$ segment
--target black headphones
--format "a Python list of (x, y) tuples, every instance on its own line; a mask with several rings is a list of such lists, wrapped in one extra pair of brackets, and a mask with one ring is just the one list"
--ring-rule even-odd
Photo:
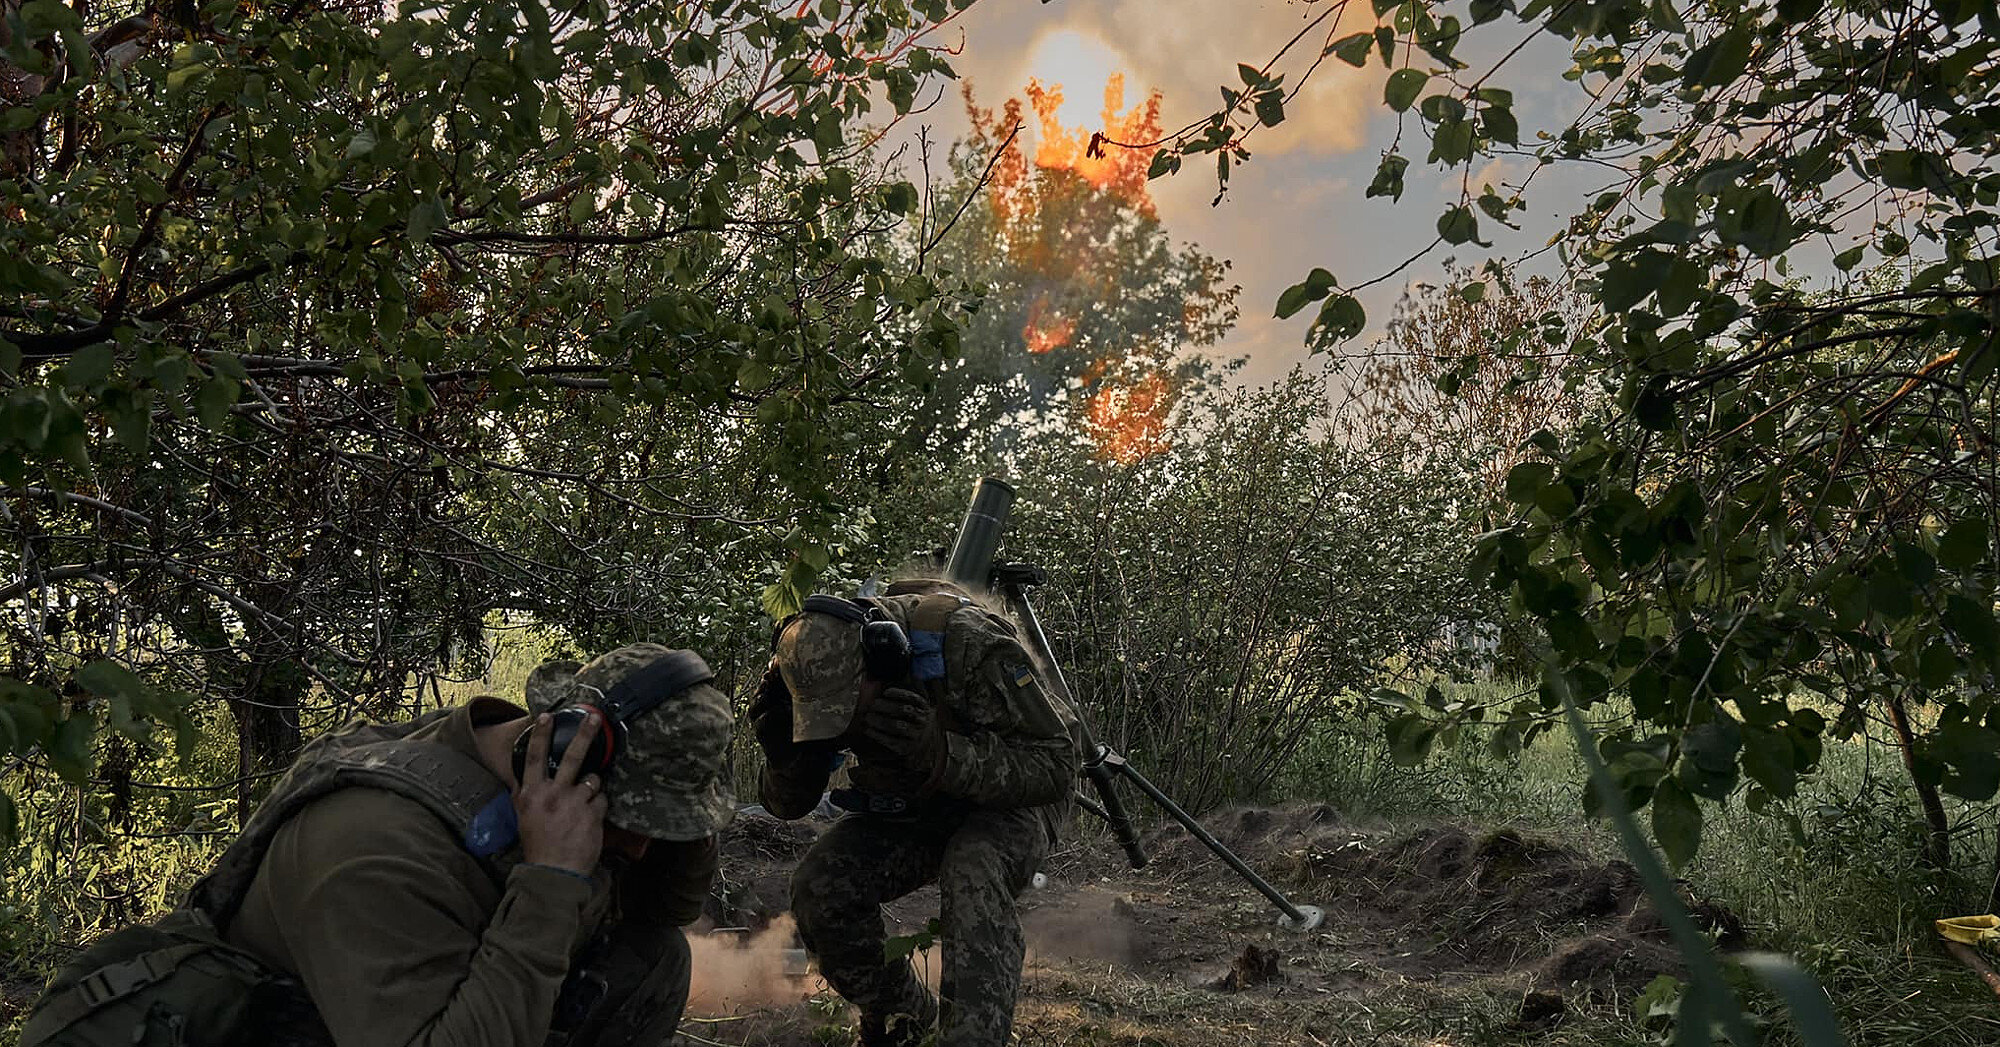
[(772, 635), (772, 651), (776, 651), (778, 641), (785, 629), (805, 613), (822, 613), (861, 626), (861, 644), (866, 675), (875, 680), (889, 682), (901, 680), (909, 674), (912, 660), (912, 644), (900, 624), (890, 619), (878, 607), (868, 606), (836, 596), (817, 594), (806, 597), (799, 612), (775, 623)]
[[(625, 746), (630, 722), (661, 704), (666, 698), (713, 678), (713, 673), (699, 656), (690, 651), (674, 650), (626, 675), (607, 693), (581, 683), (577, 686), (598, 692), (598, 700), (566, 705), (551, 711), (552, 727), (547, 760), (547, 774), (553, 778), (569, 745), (581, 729), (590, 710), (598, 711), (597, 734), (591, 740), (579, 775), (609, 773)], [(523, 780), (532, 725), (518, 736), (511, 753), (516, 781)]]

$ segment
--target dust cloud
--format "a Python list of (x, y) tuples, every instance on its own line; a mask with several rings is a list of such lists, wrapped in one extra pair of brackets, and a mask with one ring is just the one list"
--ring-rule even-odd
[(1028, 945), (1027, 963), (1042, 961), (1076, 961), (1130, 966), (1134, 956), (1131, 907), (1118, 895), (1089, 888), (1072, 895), (1058, 897), (1050, 903), (1022, 914), (1023, 929)]
[(721, 1017), (759, 1008), (800, 1002), (825, 989), (825, 983), (809, 969), (805, 952), (796, 946), (794, 919), (788, 914), (777, 918), (763, 930), (750, 934), (722, 931), (687, 936), (693, 961), (687, 1012), (698, 1017)]
[[(688, 934), (692, 965), (687, 1014), (698, 1017), (726, 1017), (760, 1009), (799, 1003), (830, 989), (797, 941), (795, 919), (789, 913), (776, 918), (765, 929), (752, 933), (721, 931)], [(920, 979), (935, 992), (941, 972), (941, 958), (934, 946), (911, 957)]]

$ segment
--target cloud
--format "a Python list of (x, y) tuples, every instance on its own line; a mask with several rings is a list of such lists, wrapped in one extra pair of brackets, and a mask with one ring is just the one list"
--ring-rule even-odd
[[(1050, 77), (1035, 64), (1051, 55), (1088, 55), (1097, 61), (1075, 61), (1078, 72), (1115, 60), (1126, 75), (1130, 98), (1156, 88), (1164, 95), (1164, 124), (1169, 130), (1199, 120), (1221, 107), (1220, 85), (1239, 86), (1238, 63), (1261, 67), (1314, 19), (1330, 10), (1330, 0), (1069, 0), (1040, 18), (1023, 18), (1015, 4), (976, 4), (961, 20), (967, 51), (953, 64), (972, 79), (983, 100), (1017, 94), (1030, 76)], [(1299, 95), (1287, 107), (1287, 119), (1275, 128), (1259, 128), (1247, 143), (1253, 153), (1265, 155), (1300, 151), (1331, 154), (1355, 151), (1366, 145), (1368, 121), (1380, 108), (1382, 69), (1377, 65), (1361, 71), (1331, 57), (1319, 63)], [(1366, 4), (1352, 0), (1344, 10), (1299, 41), (1274, 69), (1294, 88), (1319, 57), (1326, 41), (1373, 26)], [(1102, 82), (1063, 85), (1072, 97), (1096, 98)]]

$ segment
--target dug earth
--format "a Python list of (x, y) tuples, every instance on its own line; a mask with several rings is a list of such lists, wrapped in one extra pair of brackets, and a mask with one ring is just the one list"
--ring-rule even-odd
[[(1630, 866), (1512, 830), (1356, 827), (1325, 804), (1278, 808), (1240, 808), (1212, 814), (1203, 823), (1295, 896), (1327, 910), (1324, 925), (1308, 936), (1279, 930), (1270, 905), (1178, 827), (1156, 832), (1147, 842), (1154, 861), (1143, 871), (1129, 870), (1112, 841), (1087, 836), (1046, 863), (1047, 882), (1022, 897), (1030, 953), (1016, 1026), (1018, 1042), (1051, 1047), (1392, 1044), (1442, 1045), (1560, 1041), (1585, 1032), (1593, 1017), (1629, 1005), (1656, 978), (1682, 969), (1663, 925)], [(814, 1047), (851, 1042), (852, 1016), (811, 972), (785, 914), (790, 869), (824, 823), (788, 823), (745, 814), (727, 830), (722, 880), (695, 942), (697, 975), (686, 1041), (762, 1047)], [(924, 932), (937, 898), (925, 890), (888, 908), (921, 970), (934, 979), (938, 960)], [(1742, 925), (1734, 914), (1696, 898), (1682, 898), (1723, 950), (1742, 945)]]

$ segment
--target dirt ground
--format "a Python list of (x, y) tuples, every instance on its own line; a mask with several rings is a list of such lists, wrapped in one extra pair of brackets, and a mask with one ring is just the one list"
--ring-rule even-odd
[[(1544, 1041), (1578, 1016), (1623, 1007), (1658, 974), (1678, 972), (1676, 956), (1630, 865), (1595, 861), (1572, 849), (1528, 835), (1439, 827), (1399, 831), (1351, 827), (1329, 806), (1230, 809), (1203, 822), (1300, 902), (1325, 908), (1326, 922), (1310, 935), (1280, 930), (1271, 905), (1177, 826), (1147, 840), (1153, 863), (1135, 873), (1109, 838), (1088, 838), (1047, 863), (1048, 882), (1021, 899), (1030, 952), (1015, 1028), (1020, 1043), (1056, 1047), (1389, 1044), (1446, 1045)], [(851, 1043), (852, 1015), (810, 972), (783, 913), (788, 872), (815, 832), (813, 825), (745, 815), (729, 830), (721, 896), (710, 921), (720, 928), (696, 939), (696, 985), (683, 1040), (690, 1044), (784, 1047)], [(924, 890), (888, 908), (898, 934), (919, 932), (936, 910), (935, 893)], [(1741, 923), (1730, 913), (1696, 901), (1695, 913), (1725, 948), (1741, 941)], [(921, 955), (919, 969), (934, 974), (937, 957)]]

